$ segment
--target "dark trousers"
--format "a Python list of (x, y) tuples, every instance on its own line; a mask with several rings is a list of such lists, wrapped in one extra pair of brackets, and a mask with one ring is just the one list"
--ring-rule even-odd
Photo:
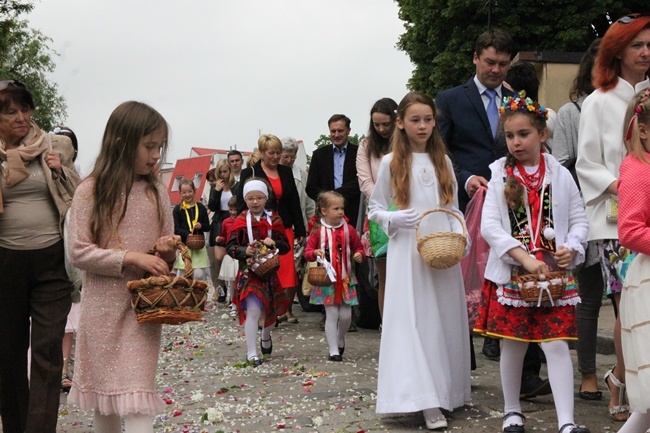
[(582, 374), (596, 373), (596, 352), (599, 312), (601, 307), (604, 290), (604, 284), (600, 262), (591, 266), (582, 268), (577, 275), (579, 285), (578, 289), (581, 301), (576, 307), (576, 317), (578, 332), (577, 352), (578, 360), (578, 369)]
[[(0, 248), (0, 315), (2, 335), (0, 342), (0, 414), (4, 433), (56, 433), (62, 369), (62, 342), (68, 313), (70, 309), (72, 287), (65, 271), (63, 241), (44, 249), (19, 251)], [(31, 373), (28, 381), (27, 354), (31, 334)]]

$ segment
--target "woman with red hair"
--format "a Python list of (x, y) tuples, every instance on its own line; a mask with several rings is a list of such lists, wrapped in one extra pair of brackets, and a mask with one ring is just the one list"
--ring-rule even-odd
[(596, 61), (593, 80), (595, 91), (585, 99), (580, 120), (576, 169), (586, 205), (586, 211), (590, 226), (588, 241), (596, 241), (602, 268), (607, 294), (612, 299), (617, 318), (614, 330), (614, 338), (617, 361), (615, 366), (605, 374), (605, 382), (610, 391), (609, 411), (615, 421), (625, 421), (629, 413), (625, 395), (625, 369), (621, 346), (621, 333), (618, 309), (622, 284), (627, 267), (635, 254), (620, 245), (618, 238), (617, 218), (618, 200), (617, 194), (619, 169), (626, 152), (623, 140), (623, 124), (627, 105), (636, 93), (650, 86), (648, 75), (650, 68), (650, 17), (633, 14), (621, 18), (611, 25), (601, 43)]

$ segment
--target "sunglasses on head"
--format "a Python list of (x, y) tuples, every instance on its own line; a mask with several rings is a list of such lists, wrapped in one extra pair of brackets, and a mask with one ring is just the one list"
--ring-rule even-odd
[(642, 14), (638, 13), (633, 13), (622, 17), (617, 20), (617, 22), (624, 24), (627, 24), (642, 16)]
[(3, 80), (1, 81), (0, 82), (0, 91), (2, 91), (9, 87), (11, 85), (25, 89), (25, 85), (15, 80)]

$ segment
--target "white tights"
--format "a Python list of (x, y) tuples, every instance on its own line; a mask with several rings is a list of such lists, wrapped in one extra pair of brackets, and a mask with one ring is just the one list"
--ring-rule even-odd
[(650, 412), (646, 413), (632, 412), (630, 416), (618, 433), (644, 433), (650, 429)]
[[(568, 423), (574, 423), (573, 368), (567, 341), (559, 340), (540, 343), (547, 360), (548, 374), (558, 419), (558, 428)], [(500, 369), (504, 399), (504, 413), (515, 412), (521, 413), (521, 406), (519, 398), (521, 382), (521, 375), (524, 357), (529, 343), (507, 339), (503, 339), (502, 344)], [(518, 420), (516, 416), (503, 421), (505, 424), (519, 423), (523, 424), (523, 420)]]
[[(124, 416), (125, 433), (154, 433), (153, 420), (150, 415), (140, 414), (129, 414)], [(95, 433), (122, 433), (121, 417), (117, 414), (103, 415), (96, 411), (95, 410), (94, 417)]]
[(338, 347), (344, 347), (345, 343), (345, 334), (349, 329), (351, 322), (351, 306), (343, 303), (338, 305), (329, 305), (324, 307), (326, 315), (325, 330), (330, 356), (335, 355), (339, 355)]
[[(262, 311), (258, 303), (252, 302), (247, 302), (246, 307), (246, 318), (244, 326), (247, 348), (247, 360), (255, 357), (259, 358), (257, 346), (257, 335), (259, 319), (262, 317)], [(264, 346), (270, 345), (271, 333), (273, 326), (270, 326), (263, 328), (261, 337), (263, 342), (267, 342)]]

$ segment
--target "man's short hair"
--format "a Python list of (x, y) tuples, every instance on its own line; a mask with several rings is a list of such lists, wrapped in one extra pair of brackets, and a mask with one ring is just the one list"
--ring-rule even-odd
[(242, 153), (237, 150), (230, 150), (227, 154), (227, 158), (231, 157), (229, 156), (238, 155), (243, 161), (243, 157)]
[(345, 115), (343, 114), (334, 114), (329, 118), (328, 123), (328, 127), (333, 123), (342, 120), (344, 120), (347, 128), (350, 129), (351, 120)]
[(510, 35), (506, 32), (497, 28), (493, 28), (486, 31), (477, 38), (475, 45), (475, 54), (480, 57), (482, 51), (493, 46), (496, 52), (511, 54), (513, 50), (514, 43)]

